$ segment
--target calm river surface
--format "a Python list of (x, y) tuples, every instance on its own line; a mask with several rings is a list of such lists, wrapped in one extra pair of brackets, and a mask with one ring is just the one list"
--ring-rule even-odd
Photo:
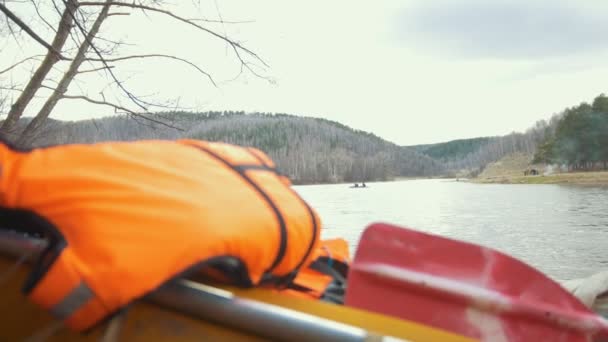
[(317, 210), (323, 222), (322, 238), (343, 237), (349, 241), (353, 256), (361, 233), (368, 224), (380, 221), (480, 244), (500, 250), (532, 265), (555, 279), (564, 280), (588, 276), (600, 270), (608, 269), (608, 187), (585, 187), (581, 186), (476, 184), (446, 180), (410, 180), (393, 182), (367, 183), (369, 187), (364, 189), (351, 189), (349, 184), (294, 186), (295, 190)]

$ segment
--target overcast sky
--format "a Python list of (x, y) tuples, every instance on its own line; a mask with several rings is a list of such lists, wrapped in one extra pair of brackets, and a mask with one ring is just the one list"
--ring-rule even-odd
[[(138, 44), (123, 48), (122, 53), (169, 53), (194, 60), (211, 73), (218, 83), (217, 89), (192, 68), (173, 61), (141, 61), (120, 63), (115, 71), (134, 92), (161, 99), (180, 97), (182, 105), (202, 110), (239, 110), (289, 113), (335, 120), (403, 145), (438, 142), (461, 138), (506, 134), (512, 131), (522, 131), (568, 106), (591, 100), (608, 88), (608, 2), (601, 0), (491, 0), (324, 1), (246, 0), (213, 1), (201, 0), (201, 13), (214, 20), (220, 12), (224, 20), (252, 20), (252, 23), (219, 25), (212, 28), (228, 34), (259, 54), (270, 65), (265, 74), (277, 82), (270, 82), (246, 74), (228, 83), (240, 70), (225, 45), (196, 30), (152, 14), (112, 17), (103, 26), (103, 36)], [(74, 100), (63, 102), (53, 114), (54, 118), (72, 120), (107, 115), (107, 111)], [(106, 83), (98, 74), (82, 75), (69, 92), (75, 94), (82, 92), (93, 97)], [(41, 50), (34, 45), (30, 50), (24, 39), (19, 49), (3, 47), (0, 53), (0, 69), (23, 54)], [(198, 16), (184, 0), (182, 5), (170, 8), (187, 17)]]

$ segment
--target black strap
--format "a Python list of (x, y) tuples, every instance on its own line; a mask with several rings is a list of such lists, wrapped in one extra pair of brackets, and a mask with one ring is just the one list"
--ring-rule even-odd
[[(326, 287), (320, 297), (320, 300), (338, 304), (344, 304), (344, 298), (347, 286), (347, 280), (345, 276), (325, 262), (324, 260), (316, 260), (308, 266), (309, 268), (321, 273), (328, 275), (333, 278), (332, 282)], [(294, 272), (292, 278), (290, 279), (283, 277), (282, 279), (275, 277), (268, 277), (265, 282), (272, 282), (275, 286), (279, 283), (281, 288), (287, 288), (302, 292), (310, 292), (314, 290), (312, 289), (294, 282), (296, 272)]]
[(292, 285), (294, 285), (294, 279), (297, 277), (299, 270), (297, 269), (284, 276), (278, 276), (274, 275), (269, 272), (265, 273), (259, 283), (261, 285), (271, 285), (278, 289), (292, 288)]
[[(234, 171), (259, 194), (267, 203), (273, 212), (277, 220), (279, 226), (280, 244), (275, 258), (267, 273), (271, 273), (282, 261), (286, 252), (287, 245), (288, 233), (284, 216), (270, 196), (255, 182), (247, 175), (244, 169), (240, 169), (208, 147), (194, 144), (187, 144), (190, 146), (206, 153)], [(258, 165), (254, 165), (255, 168), (259, 167)]]
[(0, 207), (0, 229), (7, 230), (14, 230), (18, 232), (33, 236), (39, 236), (43, 237), (48, 241), (48, 245), (39, 256), (26, 280), (22, 290), (25, 294), (29, 294), (33, 289), (46, 274), (67, 245), (67, 242), (59, 230), (47, 219), (32, 211), (24, 209), (16, 209)]
[(334, 281), (329, 285), (323, 293), (320, 299), (323, 301), (330, 302), (337, 304), (343, 304), (346, 291), (346, 284), (338, 284)]
[(309, 267), (310, 268), (324, 274), (328, 275), (332, 277), (338, 281), (343, 284), (346, 284), (347, 282), (346, 278), (336, 270), (330, 266), (326, 263), (317, 260), (312, 263)]

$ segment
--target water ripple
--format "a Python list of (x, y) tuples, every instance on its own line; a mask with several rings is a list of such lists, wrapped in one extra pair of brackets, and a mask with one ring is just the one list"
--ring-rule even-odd
[(354, 252), (363, 229), (372, 222), (382, 221), (493, 247), (525, 261), (551, 276), (560, 279), (568, 279), (587, 276), (607, 267), (608, 257), (608, 187), (584, 187), (553, 185), (505, 185), (497, 184), (483, 185), (437, 180), (370, 183), (371, 187), (363, 191), (353, 190), (346, 185), (300, 186), (294, 187), (319, 213), (325, 227), (332, 227), (322, 230), (323, 237), (343, 237), (347, 239)]

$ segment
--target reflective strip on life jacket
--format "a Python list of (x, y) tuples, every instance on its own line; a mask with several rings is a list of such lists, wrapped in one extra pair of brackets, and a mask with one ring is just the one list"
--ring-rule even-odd
[(94, 292), (83, 282), (81, 282), (73, 289), (58, 303), (54, 305), (51, 309), (51, 313), (55, 316), (64, 319), (68, 318), (73, 315), (76, 311), (82, 307), (90, 300), (94, 298)]
[(320, 218), (290, 186), (289, 180), (278, 172), (269, 157), (259, 150), (227, 144), (188, 139), (175, 141), (142, 141), (63, 145), (20, 152), (0, 143), (0, 227), (44, 234), (52, 242), (35, 266), (24, 288), (30, 299), (64, 320), (74, 330), (85, 330), (173, 278), (196, 272), (210, 276), (225, 275), (224, 279), (238, 286), (255, 286), (263, 279), (292, 279), (298, 269), (309, 263), (318, 243)]

